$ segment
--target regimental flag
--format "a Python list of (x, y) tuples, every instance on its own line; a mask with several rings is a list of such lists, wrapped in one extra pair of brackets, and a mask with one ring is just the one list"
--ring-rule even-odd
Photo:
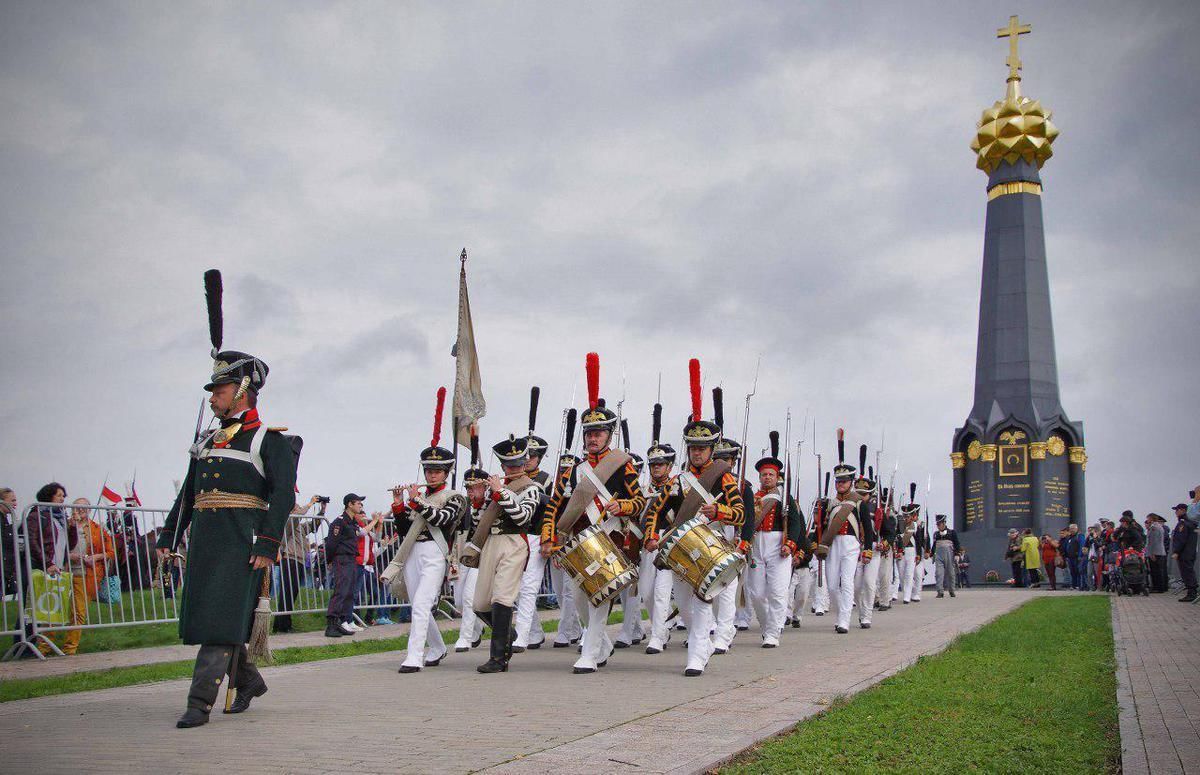
[(454, 437), (457, 444), (470, 448), (471, 426), (486, 414), (486, 404), (483, 395), (471, 315), (465, 268), (467, 254), (464, 247), (460, 257), (461, 264), (459, 298), (459, 311), (457, 339), (451, 353), (456, 360), (456, 374), (452, 406), (455, 430)]

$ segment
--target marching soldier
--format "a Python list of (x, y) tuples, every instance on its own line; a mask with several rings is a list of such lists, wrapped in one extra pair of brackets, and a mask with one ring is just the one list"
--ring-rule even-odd
[[(550, 578), (559, 608), (559, 624), (553, 644), (553, 648), (565, 648), (578, 643), (582, 637), (582, 628), (571, 585), (558, 561), (550, 560)], [(572, 407), (567, 410), (565, 440), (559, 460), (556, 478), (547, 503), (551, 502), (559, 493), (569, 499), (575, 484), (575, 466), (581, 461), (572, 451), (577, 421), (577, 411)], [(553, 525), (545, 519), (543, 512), (539, 540), (539, 555), (541, 545), (548, 545), (552, 543), (551, 530)]]
[(760, 624), (763, 649), (778, 647), (788, 608), (788, 594), (793, 568), (793, 556), (803, 556), (807, 553), (797, 543), (807, 543), (803, 515), (781, 480), (784, 465), (779, 456), (779, 432), (771, 431), (769, 435), (771, 453), (754, 464), (760, 478), (760, 489), (754, 496), (757, 526), (751, 523), (752, 561), (747, 577), (747, 596), (752, 604)]
[[(426, 481), (424, 485), (412, 484), (393, 490), (392, 513), (396, 521), (397, 534), (406, 536), (395, 557), (382, 576), (383, 581), (390, 583), (402, 573), (411, 608), (411, 620), (406, 655), (398, 671), (402, 674), (416, 673), (424, 667), (436, 667), (448, 651), (433, 613), (439, 601), (447, 567), (450, 542), (468, 507), (465, 496), (449, 487), (447, 481), (454, 464), (454, 452), (439, 445), (442, 416), (446, 391), (443, 387), (438, 390), (431, 444), (420, 453), (419, 460)], [(426, 492), (418, 494), (422, 486)]]
[(549, 498), (553, 483), (552, 477), (540, 469), (541, 462), (548, 448), (547, 440), (535, 434), (540, 388), (535, 385), (531, 390), (529, 415), (528, 456), (525, 469), (525, 474), (542, 488), (543, 496), (539, 510), (526, 526), (525, 535), (529, 548), (529, 559), (523, 574), (514, 625), (515, 630), (514, 653), (524, 652), (526, 648), (537, 649), (545, 642), (545, 636), (537, 610), (537, 598), (544, 578), (546, 559), (540, 552), (540, 531), (544, 507)]
[(187, 534), (187, 558), (178, 628), (184, 644), (200, 645), (185, 711), (176, 724), (181, 729), (206, 724), (226, 674), (237, 696), (224, 712), (240, 713), (248, 709), (252, 699), (267, 693), (267, 685), (256, 667), (249, 661), (246, 646), (257, 597), (280, 551), (284, 528), (295, 503), (296, 468), (300, 442), (262, 424), (256, 404), (269, 370), (265, 361), (244, 352), (220, 349), (223, 329), (221, 276), (215, 269), (205, 273), (214, 372), (204, 389), (210, 393), (209, 406), (222, 426), (193, 444), (187, 477), (166, 519), (156, 545), (161, 563), (176, 555)]
[(856, 468), (844, 462), (844, 442), (842, 429), (838, 429), (839, 464), (833, 469), (837, 492), (822, 511), (821, 542), (814, 548), (817, 555), (824, 558), (825, 580), (831, 599), (837, 607), (836, 632), (840, 634), (848, 633), (854, 594), (854, 580), (857, 566), (871, 557), (870, 547), (874, 543), (873, 515), (867, 511), (865, 497), (853, 490)]
[(801, 628), (802, 614), (813, 601), (816, 584), (815, 563), (810, 549), (815, 542), (815, 534), (807, 529), (804, 534), (805, 543), (799, 546), (801, 550), (793, 556), (793, 569), (788, 592), (788, 616), (784, 623), (796, 628)]
[[(688, 458), (687, 466), (678, 478), (678, 493), (671, 489), (662, 491), (651, 509), (647, 525), (646, 546), (652, 551), (657, 549), (662, 533), (669, 531), (672, 525), (663, 515), (673, 512), (675, 525), (692, 517), (683, 508), (692, 489), (707, 494), (697, 511), (708, 519), (740, 530), (744, 519), (744, 508), (737, 480), (725, 465), (713, 460), (713, 450), (721, 437), (721, 428), (715, 423), (701, 419), (701, 404), (699, 362), (693, 358), (689, 365), (692, 403), (692, 419), (684, 428), (683, 434)], [(703, 602), (683, 579), (676, 579), (675, 596), (681, 607), (687, 605), (690, 609), (688, 616), (688, 661), (683, 675), (693, 677), (701, 675), (714, 651), (712, 602)], [(655, 607), (664, 606), (668, 603), (656, 594)], [(656, 584), (656, 590), (663, 588), (663, 584)]]
[[(614, 644), (614, 648), (626, 648), (638, 644), (643, 640), (641, 591), (644, 580), (639, 571), (638, 581), (621, 591), (620, 598), (623, 616), (621, 629)], [(643, 551), (643, 539), (642, 525), (648, 505), (644, 505), (636, 519), (629, 520), (623, 543), (621, 547), (629, 561), (640, 568)], [(631, 451), (629, 425), (627, 420), (621, 419), (621, 428), (624, 451), (629, 454), (640, 483), (641, 475), (644, 468), (644, 461), (641, 456)], [(647, 496), (646, 504), (650, 503)]]
[[(870, 629), (878, 590), (879, 567), (883, 563), (877, 540), (863, 546), (869, 551), (869, 559), (864, 559), (857, 568), (855, 578), (855, 597), (861, 629)], [(854, 486), (857, 493), (863, 497), (863, 511), (865, 518), (871, 521), (874, 535), (877, 539), (883, 515), (879, 502), (875, 497), (877, 485), (872, 468), (868, 469), (866, 475), (861, 474), (865, 466), (867, 451), (866, 445), (861, 445), (860, 450), (860, 475)]]
[(523, 574), (529, 559), (529, 545), (527, 538), (530, 523), (544, 506), (544, 489), (526, 473), (529, 456), (529, 438), (511, 436), (493, 446), (493, 451), (501, 463), (503, 478), (493, 475), (488, 480), (491, 502), (480, 518), (472, 544), (479, 550), (479, 574), (474, 602), (476, 614), (493, 628), (489, 660), (476, 669), (481, 673), (506, 672), (512, 654), (514, 610), (520, 591)]
[[(455, 644), (455, 652), (465, 652), (480, 645), (484, 623), (474, 612), (474, 600), (478, 577), (478, 567), (469, 567), (459, 560), (458, 578), (455, 590), (455, 603), (461, 612), (459, 636)], [(456, 540), (461, 546), (470, 540), (479, 523), (480, 517), (487, 504), (487, 493), (489, 474), (481, 466), (477, 433), (471, 432), (471, 467), (464, 472), (463, 479), (469, 506), (469, 514), (464, 518)], [(459, 557), (463, 554), (460, 548)]]
[[(590, 407), (582, 414), (581, 421), (586, 459), (575, 467), (576, 486), (569, 495), (560, 491), (546, 508), (543, 531), (551, 540), (540, 547), (543, 554), (548, 557), (560, 548), (562, 543), (593, 521), (606, 521), (612, 517), (627, 520), (641, 514), (645, 501), (638, 482), (638, 474), (629, 455), (611, 447), (618, 416), (599, 399), (599, 357), (590, 352), (585, 360)], [(573, 668), (575, 674), (589, 674), (604, 666), (614, 649), (605, 628), (612, 601), (594, 607), (578, 583), (571, 586), (584, 627), (580, 656)], [(624, 542), (624, 531), (612, 531), (610, 536), (619, 548)]]
[(900, 572), (902, 603), (909, 604), (914, 598), (919, 601), (919, 588), (914, 590), (913, 585), (914, 577), (922, 558), (922, 548), (924, 527), (920, 522), (920, 507), (915, 501), (916, 483), (910, 483), (910, 502), (901, 506), (901, 519), (904, 525), (900, 537), (902, 557)]
[(893, 595), (892, 589), (895, 563), (893, 557), (897, 533), (897, 523), (896, 514), (892, 504), (892, 491), (888, 488), (883, 488), (882, 495), (883, 506), (881, 515), (877, 520), (877, 530), (878, 540), (875, 549), (880, 558), (875, 606), (876, 610), (889, 611)]
[[(731, 583), (725, 587), (713, 602), (713, 611), (715, 623), (714, 653), (719, 655), (727, 652), (739, 630), (748, 630), (753, 609), (747, 601), (746, 588), (747, 568)], [(737, 544), (744, 552), (750, 549), (753, 523), (756, 517), (753, 487), (744, 479), (740, 479), (740, 490), (744, 511), (744, 522), (740, 529), (727, 524), (720, 528), (727, 539)], [(737, 479), (740, 456), (743, 450), (740, 443), (723, 435), (714, 449), (714, 459), (726, 462)], [(723, 390), (718, 387), (713, 389), (714, 419), (723, 432), (724, 423), (723, 410)]]
[[(661, 653), (671, 637), (667, 625), (673, 581), (672, 574), (667, 570), (659, 570), (656, 564), (658, 552), (643, 546), (638, 584), (643, 606), (648, 611), (650, 622), (650, 637), (645, 652), (652, 655)], [(672, 446), (660, 441), (662, 406), (656, 403), (653, 410), (652, 425), (652, 443), (645, 456), (649, 466), (649, 482), (646, 489), (646, 504), (643, 509), (641, 526), (644, 536), (649, 526), (649, 511), (661, 496), (669, 497), (679, 494), (679, 484), (672, 471), (676, 458), (676, 453)], [(661, 595), (657, 590), (660, 583), (666, 585)], [(658, 600), (660, 596), (665, 602), (660, 604)]]
[(955, 575), (954, 558), (960, 547), (958, 536), (956, 531), (947, 527), (947, 516), (939, 514), (936, 518), (937, 528), (932, 538), (937, 596), (939, 598), (944, 597), (944, 591), (948, 591), (951, 598), (955, 597)]

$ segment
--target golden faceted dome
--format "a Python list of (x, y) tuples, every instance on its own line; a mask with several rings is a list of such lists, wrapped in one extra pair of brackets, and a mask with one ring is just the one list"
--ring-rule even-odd
[(1052, 154), (1051, 145), (1060, 132), (1051, 121), (1052, 113), (1039, 102), (1020, 95), (1017, 82), (1010, 80), (1007, 96), (984, 111), (970, 146), (977, 155), (977, 168), (991, 174), (1003, 161), (1014, 165), (1019, 159), (1036, 164), (1039, 169)]

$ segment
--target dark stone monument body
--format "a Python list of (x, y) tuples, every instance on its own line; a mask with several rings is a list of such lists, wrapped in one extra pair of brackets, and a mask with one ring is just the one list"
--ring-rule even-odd
[[(954, 524), (970, 554), (972, 581), (983, 581), (988, 571), (996, 571), (1001, 582), (1011, 577), (1011, 565), (1004, 559), (1008, 530), (1031, 528), (1035, 535), (1052, 534), (1071, 523), (1085, 527), (1084, 474), (1086, 463), (1082, 423), (1069, 419), (1060, 400), (1043, 227), (1039, 167), (1050, 155), (1049, 144), (1058, 135), (1041, 105), (1021, 96), (1015, 71), (1010, 77), (1008, 96), (984, 114), (977, 140), (980, 168), (989, 173), (978, 335), (974, 402), (965, 423), (954, 431), (951, 456), (954, 487)], [(1044, 120), (1041, 136), (1027, 130)], [(1006, 117), (1019, 117), (1006, 127)], [(1029, 137), (1019, 136), (1024, 126)]]

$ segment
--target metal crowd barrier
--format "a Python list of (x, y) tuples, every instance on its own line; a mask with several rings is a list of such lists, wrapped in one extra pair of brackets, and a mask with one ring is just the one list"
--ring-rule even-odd
[[(158, 562), (155, 546), (168, 510), (139, 507), (35, 503), (25, 508), (5, 546), (0, 546), (0, 578), (4, 579), (5, 593), (0, 611), (0, 634), (15, 640), (2, 659), (9, 659), (26, 652), (42, 660), (49, 653), (60, 655), (73, 650), (88, 632), (110, 628), (159, 625), (177, 622), (185, 569), (177, 562)], [(276, 625), (288, 630), (292, 614), (324, 614), (332, 594), (333, 578), (323, 549), (331, 518), (324, 516), (293, 515), (286, 526), (279, 559), (272, 570), (271, 598)], [(371, 538), (372, 560), (359, 566), (354, 595), (354, 617), (360, 625), (377, 618), (399, 619), (398, 612), (409, 604), (396, 599), (380, 578), (402, 540), (391, 517), (386, 517)], [(454, 578), (446, 577), (434, 615), (451, 620), (462, 615), (454, 602)], [(555, 597), (548, 562), (538, 600)], [(179, 548), (186, 558), (186, 535)]]

